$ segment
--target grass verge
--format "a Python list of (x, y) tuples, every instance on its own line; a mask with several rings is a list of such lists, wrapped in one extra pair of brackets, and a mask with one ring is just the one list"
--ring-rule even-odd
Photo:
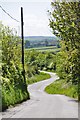
[(49, 79), (51, 76), (50, 75), (46, 73), (40, 72), (40, 74), (37, 74), (30, 78), (28, 78), (27, 83), (30, 84), (38, 82), (44, 80)]
[(77, 85), (73, 85), (70, 83), (66, 83), (66, 80), (62, 79), (58, 79), (60, 80), (57, 80), (45, 88), (45, 91), (50, 94), (60, 94), (68, 96), (74, 98), (78, 99), (78, 92), (77, 94), (78, 86)]

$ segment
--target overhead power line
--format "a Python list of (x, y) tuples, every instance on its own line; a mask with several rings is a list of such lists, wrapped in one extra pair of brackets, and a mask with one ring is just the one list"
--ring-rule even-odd
[(2, 10), (4, 12), (11, 18), (17, 22), (21, 22), (11, 16), (8, 12), (7, 13), (5, 9), (3, 9), (3, 8), (0, 4), (0, 7)]

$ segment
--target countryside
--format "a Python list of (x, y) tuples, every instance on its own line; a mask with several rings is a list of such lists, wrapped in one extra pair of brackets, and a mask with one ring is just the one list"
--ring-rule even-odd
[[(13, 18), (8, 12), (6, 12), (7, 4), (11, 10), (11, 6), (18, 6), (14, 9), (21, 7), (14, 3), (4, 4), (0, 5), (0, 9), (4, 14), (0, 21), (0, 119), (4, 120), (4, 118), (58, 118), (75, 118), (75, 120), (79, 117), (79, 113), (80, 91), (80, 36), (80, 9), (80, 1), (70, 2), (55, 2), (53, 1), (48, 3), (44, 2), (23, 3), (23, 20), (25, 19), (23, 30), (24, 34), (19, 35), (16, 27), (14, 30), (10, 23), (7, 26), (4, 21), (5, 16), (9, 17), (18, 23), (18, 20)], [(31, 16), (28, 16), (29, 20), (25, 16), (27, 13), (27, 9), (34, 12)], [(33, 16), (36, 14), (39, 18), (39, 10), (42, 17), (41, 20)], [(44, 19), (44, 10), (47, 15)], [(45, 10), (44, 9), (47, 5), (50, 7)], [(47, 29), (50, 29), (50, 31), (45, 30), (47, 25)], [(29, 29), (32, 33), (27, 33)], [(48, 24), (45, 23), (47, 18)], [(26, 24), (29, 24), (26, 28)], [(34, 26), (34, 31), (32, 27), (32, 26)], [(43, 31), (40, 34), (39, 31)], [(9, 19), (7, 17), (6, 21)], [(32, 6), (32, 11), (31, 8), (31, 4)], [(18, 14), (14, 13), (13, 15)], [(32, 17), (34, 18), (32, 21)], [(27, 32), (25, 32), (26, 30), (27, 28)], [(42, 11), (43, 9), (43, 15)]]

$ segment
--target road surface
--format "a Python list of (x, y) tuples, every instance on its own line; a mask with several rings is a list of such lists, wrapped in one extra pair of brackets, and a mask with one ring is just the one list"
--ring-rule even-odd
[(30, 93), (31, 99), (16, 106), (16, 107), (8, 109), (6, 112), (3, 112), (3, 118), (78, 118), (78, 104), (74, 99), (67, 97), (63, 95), (55, 94), (57, 95), (53, 95), (47, 94), (48, 93), (44, 92), (44, 88), (51, 83), (57, 79), (58, 79), (57, 75), (54, 73), (48, 72), (51, 76), (51, 78), (44, 81), (39, 82), (28, 86), (28, 89)]

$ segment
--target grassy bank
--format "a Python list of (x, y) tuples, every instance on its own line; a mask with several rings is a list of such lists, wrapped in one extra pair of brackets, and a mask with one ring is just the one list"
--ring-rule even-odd
[[(29, 95), (27, 90), (26, 92), (27, 88), (26, 89), (25, 91), (25, 86), (23, 82), (22, 84), (23, 80), (22, 78), (21, 80), (21, 75), (19, 80), (16, 80), (16, 83), (13, 82), (12, 84), (8, 78), (2, 78), (3, 83), (5, 80), (5, 84), (3, 84), (2, 91), (2, 109), (3, 111), (9, 107), (11, 106), (15, 106), (15, 105), (24, 101), (28, 99), (29, 99)], [(40, 72), (40, 73), (35, 75), (27, 80), (27, 83), (30, 84), (43, 80), (50, 78), (50, 75), (42, 72)]]
[(77, 86), (75, 85), (71, 85), (71, 83), (65, 83), (67, 82), (63, 79), (59, 80), (56, 80), (56, 81), (45, 88), (45, 91), (50, 94), (63, 94), (70, 97), (78, 99), (77, 88)]
[(27, 83), (30, 84), (38, 82), (44, 80), (49, 79), (51, 76), (50, 75), (46, 73), (40, 72), (40, 74), (37, 74), (27, 80)]
[(9, 107), (10, 106), (16, 106), (14, 105), (22, 102), (28, 99), (29, 99), (29, 94), (27, 90), (27, 86), (25, 85), (24, 80), (22, 73), (22, 67), (18, 66), (20, 65), (16, 66), (13, 64), (11, 64), (11, 66), (4, 64), (2, 67), (3, 76), (1, 78), (2, 94), (2, 109), (3, 111)]
[[(25, 84), (22, 84), (19, 80), (19, 83), (18, 84), (14, 84), (14, 85), (8, 82), (5, 82), (5, 86), (2, 86), (2, 111), (3, 111), (9, 107), (11, 106), (15, 106), (15, 105), (20, 103), (28, 99), (29, 99), (29, 94), (27, 90), (26, 92), (27, 88), (25, 90)], [(7, 78), (3, 78), (6, 80), (7, 80)]]

